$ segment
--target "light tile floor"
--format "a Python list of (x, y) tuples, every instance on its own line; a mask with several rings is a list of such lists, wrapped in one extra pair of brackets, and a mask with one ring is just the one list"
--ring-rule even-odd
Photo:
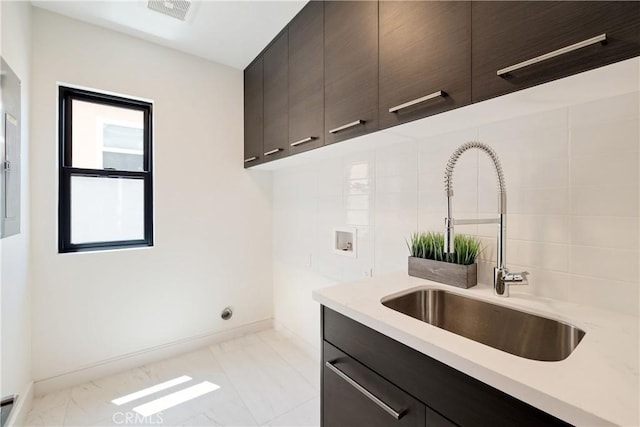
[[(318, 426), (320, 415), (320, 364), (282, 334), (272, 330), (267, 330), (222, 343), (174, 358), (165, 360), (36, 398), (32, 409), (27, 418), (27, 426), (287, 426)], [(145, 418), (133, 411), (135, 407), (200, 383), (207, 380), (221, 388)], [(115, 405), (111, 400), (186, 375), (192, 380), (120, 406)]]

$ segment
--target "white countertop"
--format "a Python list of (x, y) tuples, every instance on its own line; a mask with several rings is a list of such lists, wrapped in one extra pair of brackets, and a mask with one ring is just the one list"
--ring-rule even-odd
[[(639, 359), (639, 318), (594, 308), (517, 293), (517, 288), (513, 287), (510, 298), (494, 297), (491, 287), (480, 285), (467, 290), (412, 277), (403, 272), (334, 286), (314, 291), (313, 298), (322, 304), (427, 355), (570, 423), (581, 426), (604, 425), (640, 426)], [(382, 298), (397, 293), (404, 293), (411, 288), (426, 287), (438, 288), (570, 323), (584, 330), (586, 334), (572, 354), (566, 360), (555, 362), (543, 362), (526, 359), (498, 350), (425, 323), (383, 306), (380, 302)]]

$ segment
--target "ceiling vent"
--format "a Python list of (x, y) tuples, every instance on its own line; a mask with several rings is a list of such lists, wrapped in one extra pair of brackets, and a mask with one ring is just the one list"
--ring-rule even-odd
[(154, 11), (159, 12), (182, 21), (186, 21), (186, 16), (191, 6), (191, 2), (184, 0), (148, 0), (148, 8)]

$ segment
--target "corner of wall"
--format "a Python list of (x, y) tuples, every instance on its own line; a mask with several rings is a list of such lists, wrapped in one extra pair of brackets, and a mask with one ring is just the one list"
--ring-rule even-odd
[(9, 237), (0, 241), (0, 262), (2, 266), (0, 278), (0, 294), (1, 308), (0, 323), (2, 334), (1, 362), (2, 376), (0, 396), (18, 394), (18, 400), (9, 425), (23, 425), (24, 418), (30, 408), (33, 395), (33, 383), (31, 361), (31, 313), (32, 293), (29, 272), (30, 250), (30, 186), (29, 182), (30, 110), (31, 51), (32, 6), (29, 2), (12, 1), (0, 3), (0, 53), (21, 80), (21, 232), (17, 235)]
[(34, 395), (34, 382), (29, 382), (26, 388), (23, 393), (18, 396), (17, 404), (14, 408), (9, 419), (7, 421), (6, 427), (20, 427), (25, 426), (27, 416), (32, 406)]

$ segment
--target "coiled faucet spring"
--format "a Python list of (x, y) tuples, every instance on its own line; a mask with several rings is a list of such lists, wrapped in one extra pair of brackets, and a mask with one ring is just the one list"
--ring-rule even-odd
[[(494, 271), (494, 290), (497, 295), (504, 297), (509, 296), (509, 284), (527, 284), (526, 272), (511, 274), (506, 266), (505, 258), (506, 246), (506, 188), (504, 176), (501, 164), (497, 155), (491, 147), (478, 141), (470, 141), (457, 148), (450, 157), (446, 165), (444, 185), (447, 198), (447, 216), (445, 220), (444, 251), (448, 254), (454, 252), (454, 225), (487, 224), (498, 224), (497, 249), (497, 262)], [(499, 201), (497, 218), (485, 219), (459, 220), (454, 219), (452, 214), (453, 178), (453, 172), (458, 160), (463, 153), (472, 148), (476, 148), (486, 153), (492, 161), (496, 171), (498, 179)]]
[(472, 148), (476, 148), (485, 152), (491, 159), (495, 167), (498, 179), (499, 190), (501, 194), (506, 194), (506, 186), (502, 167), (499, 159), (495, 151), (487, 144), (477, 141), (470, 141), (458, 147), (450, 157), (447, 163), (445, 173), (445, 190), (448, 197), (453, 196), (453, 187), (452, 182), (454, 169), (457, 162), (461, 155), (466, 151)]

